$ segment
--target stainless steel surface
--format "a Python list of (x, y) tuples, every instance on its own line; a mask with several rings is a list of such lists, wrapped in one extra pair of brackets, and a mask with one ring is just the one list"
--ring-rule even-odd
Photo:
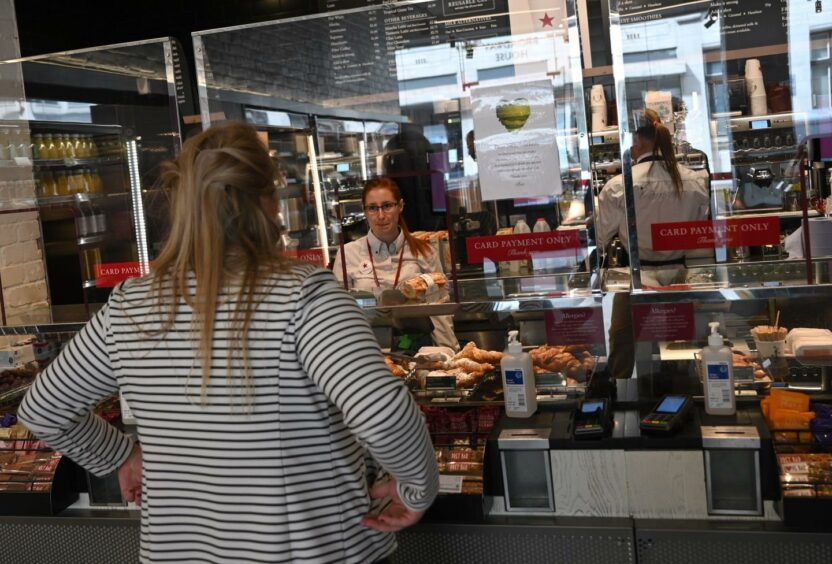
[(701, 430), (703, 447), (707, 449), (759, 449), (761, 445), (759, 434), (757, 428), (752, 426), (702, 426)]
[(498, 447), (502, 450), (536, 450), (541, 449), (548, 450), (549, 446), (549, 440), (551, 429), (547, 428), (533, 428), (531, 429), (506, 429), (502, 430), (498, 438)]
[[(760, 468), (760, 451), (756, 449), (715, 449), (705, 448), (704, 453), (707, 505), (708, 515), (743, 516), (758, 516), (763, 514)], [(754, 481), (742, 483), (743, 478)]]
[(555, 507), (550, 455), (547, 439), (545, 449), (507, 449), (500, 445), (500, 457), (503, 480), (505, 508), (507, 512), (513, 512), (554, 514)]

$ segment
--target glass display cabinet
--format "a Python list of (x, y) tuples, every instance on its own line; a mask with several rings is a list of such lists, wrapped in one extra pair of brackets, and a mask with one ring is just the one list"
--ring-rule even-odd
[(176, 42), (168, 38), (53, 54), (0, 63), (0, 76), (20, 88), (8, 88), (0, 103), (0, 176), (4, 190), (0, 196), (3, 221), (2, 311), (4, 325), (84, 321), (105, 302), (112, 286), (122, 279), (146, 272), (165, 232), (165, 203), (155, 185), (160, 162), (173, 157), (180, 143), (177, 81), (181, 81)]

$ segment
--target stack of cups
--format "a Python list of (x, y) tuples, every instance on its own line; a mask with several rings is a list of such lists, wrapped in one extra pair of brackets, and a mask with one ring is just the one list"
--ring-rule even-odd
[(591, 130), (594, 132), (606, 129), (608, 120), (607, 117), (607, 106), (604, 89), (603, 85), (597, 84), (592, 86), (590, 96), (590, 100), (592, 124)]
[(747, 94), (749, 99), (750, 111), (751, 115), (756, 116), (767, 114), (767, 101), (764, 82), (759, 59), (747, 59), (745, 66), (745, 75)]
[(761, 358), (783, 357), (786, 343), (785, 341), (788, 330), (783, 327), (769, 326), (757, 326), (751, 329), (751, 333), (755, 342), (759, 354)]

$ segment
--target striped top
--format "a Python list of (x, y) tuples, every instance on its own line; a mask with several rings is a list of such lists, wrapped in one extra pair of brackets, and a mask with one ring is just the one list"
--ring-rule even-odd
[(249, 334), (253, 385), (251, 400), (247, 400), (236, 376), (229, 377), (227, 366), (230, 307), (224, 298), (218, 307), (211, 382), (206, 403), (201, 401), (201, 367), (195, 356), (190, 326), (192, 311), (182, 304), (171, 332), (161, 337), (147, 334), (159, 326), (161, 315), (151, 307), (149, 277), (129, 281), (115, 288), (107, 305), (71, 340), (59, 357), (40, 374), (19, 408), (19, 418), (48, 444), (99, 476), (117, 469), (132, 449), (132, 440), (88, 411), (99, 401), (121, 390), (135, 416), (144, 459), (141, 535), (142, 562), (308, 562), (369, 563), (389, 555), (395, 548), (395, 537), (360, 525), (361, 516), (380, 507), (368, 498), (368, 481), (373, 479), (375, 461), (397, 480), (402, 501), (413, 510), (426, 510), (438, 491), (438, 475), (433, 449), (421, 414), (401, 380), (390, 375), (364, 314), (328, 271), (297, 265), (288, 273), (274, 274), (261, 289), (262, 302), (254, 313)]

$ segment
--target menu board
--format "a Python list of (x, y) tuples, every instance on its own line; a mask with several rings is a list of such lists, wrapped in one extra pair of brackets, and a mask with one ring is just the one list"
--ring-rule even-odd
[(378, 81), (377, 71), (393, 78), (397, 77), (396, 54), (407, 49), (450, 43), (454, 41), (494, 37), (509, 34), (508, 0), (439, 0), (413, 4), (402, 4), (381, 0), (321, 0), (319, 4), (322, 10), (329, 11), (347, 10), (377, 5), (378, 9), (358, 10), (342, 14), (332, 14), (328, 18), (333, 79), (336, 84), (343, 84)]
[[(725, 50), (734, 50), (782, 44), (787, 43), (788, 26), (787, 17), (789, 0), (712, 0), (710, 4), (702, 2), (690, 2), (686, 0), (619, 0), (618, 9), (622, 24), (632, 24), (672, 18), (692, 13), (713, 14), (715, 19), (714, 25), (719, 25), (723, 38)], [(703, 19), (703, 27), (707, 20)]]

